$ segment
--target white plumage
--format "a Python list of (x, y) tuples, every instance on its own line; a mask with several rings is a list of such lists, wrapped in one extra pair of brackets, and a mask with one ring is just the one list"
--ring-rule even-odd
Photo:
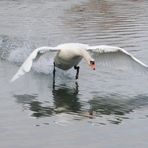
[[(55, 66), (61, 69), (66, 70), (78, 65), (82, 58), (84, 58), (89, 65), (94, 69), (95, 69), (95, 62), (93, 58), (97, 58), (97, 64), (100, 64), (109, 66), (118, 67), (124, 69), (130, 68), (136, 70), (134, 69), (139, 70), (143, 72), (148, 71), (148, 66), (123, 49), (118, 47), (104, 45), (96, 46), (90, 46), (86, 44), (76, 43), (64, 43), (66, 44), (61, 44), (55, 47), (41, 47), (34, 50), (25, 61), (22, 65), (18, 71), (13, 77), (11, 80), (11, 82), (15, 81), (17, 79), (21, 76), (30, 71), (32, 66), (33, 61), (38, 59), (41, 55), (51, 51), (56, 51), (57, 53), (54, 59), (54, 62)], [(92, 57), (89, 52), (92, 52), (94, 56)]]

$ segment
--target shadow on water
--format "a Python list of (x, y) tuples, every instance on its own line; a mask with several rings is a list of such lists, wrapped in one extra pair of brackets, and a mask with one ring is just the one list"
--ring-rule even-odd
[[(114, 124), (118, 124), (122, 122), (123, 119), (128, 119), (127, 115), (132, 112), (145, 106), (148, 106), (148, 96), (146, 95), (138, 95), (133, 97), (123, 96), (122, 96), (118, 94), (108, 94), (103, 96), (99, 95), (95, 96), (90, 100), (85, 102), (80, 100), (79, 88), (78, 83), (75, 83), (75, 84), (74, 88), (71, 88), (64, 84), (59, 86), (54, 87), (52, 91), (53, 100), (51, 106), (49, 102), (38, 101), (38, 95), (31, 95), (27, 94), (19, 95), (14, 95), (18, 104), (22, 104), (24, 110), (28, 110), (32, 112), (31, 116), (38, 118), (54, 116), (56, 114), (63, 113), (67, 113), (72, 115), (74, 114), (79, 115), (81, 120), (85, 117), (90, 118), (90, 115), (94, 116), (99, 118), (99, 117), (103, 118), (105, 116), (104, 115), (109, 117), (113, 115), (115, 120), (110, 120), (110, 122)], [(88, 108), (89, 105), (89, 110)]]

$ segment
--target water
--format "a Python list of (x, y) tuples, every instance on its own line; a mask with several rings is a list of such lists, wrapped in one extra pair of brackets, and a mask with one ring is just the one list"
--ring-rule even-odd
[(104, 0), (90, 0), (65, 0), (57, 1), (39, 0), (35, 1), (31, 0), (22, 1), (16, 0), (0, 0), (0, 44), (0, 97), (1, 101), (0, 106), (0, 147), (7, 148), (17, 147), (22, 148), (31, 147), (42, 148), (51, 147), (97, 147), (106, 148), (110, 147), (114, 148), (123, 147), (138, 147), (146, 148), (148, 145), (147, 139), (148, 133), (147, 122), (148, 124), (148, 94), (147, 90), (148, 86), (148, 79), (146, 75), (142, 75), (131, 71), (127, 72), (116, 71), (112, 69), (106, 69), (98, 66), (96, 71), (91, 71), (84, 60), (80, 65), (80, 78), (76, 82), (74, 78), (75, 72), (73, 69), (67, 72), (58, 71), (55, 85), (53, 88), (52, 75), (52, 63), (54, 52), (33, 65), (33, 70), (15, 82), (11, 84), (10, 80), (25, 59), (34, 48), (41, 46), (55, 46), (60, 43), (71, 42), (75, 42), (86, 43), (92, 45), (98, 45), (105, 44), (123, 47), (128, 51), (147, 64), (148, 60), (147, 56), (148, 52), (147, 48), (148, 44), (147, 40), (148, 30), (147, 24), (148, 20), (148, 2), (145, 0)]

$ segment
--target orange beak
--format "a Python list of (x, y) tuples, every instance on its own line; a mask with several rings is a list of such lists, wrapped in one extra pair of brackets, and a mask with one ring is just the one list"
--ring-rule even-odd
[(90, 64), (90, 66), (94, 71), (96, 68), (96, 64)]

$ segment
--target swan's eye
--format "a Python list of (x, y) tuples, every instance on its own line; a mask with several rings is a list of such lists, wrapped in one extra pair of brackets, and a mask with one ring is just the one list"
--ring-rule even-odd
[(95, 61), (90, 61), (90, 64), (93, 65), (95, 64)]

